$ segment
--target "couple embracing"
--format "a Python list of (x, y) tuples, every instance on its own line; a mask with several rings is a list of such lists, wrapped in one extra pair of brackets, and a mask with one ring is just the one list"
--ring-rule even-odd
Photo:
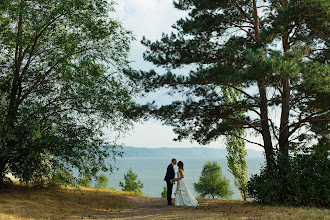
[[(167, 197), (168, 205), (183, 206), (198, 206), (198, 202), (197, 201), (186, 186), (183, 179), (184, 178), (184, 174), (183, 173), (184, 169), (183, 167), (184, 165), (182, 161), (177, 162), (175, 158), (172, 158), (172, 163), (168, 165), (166, 175), (164, 179), (166, 181), (167, 185)], [(177, 184), (175, 195), (175, 204), (172, 203), (172, 197), (171, 199), (172, 194), (173, 186), (176, 182)], [(175, 179), (175, 172), (174, 167), (177, 163), (177, 167), (178, 166), (177, 176)]]

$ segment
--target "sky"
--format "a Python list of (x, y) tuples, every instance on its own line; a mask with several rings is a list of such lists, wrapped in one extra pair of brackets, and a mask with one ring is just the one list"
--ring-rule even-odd
[[(183, 17), (186, 17), (187, 13), (174, 8), (172, 0), (118, 0), (115, 9), (119, 20), (121, 20), (125, 28), (133, 32), (136, 39), (131, 45), (130, 60), (133, 60), (132, 67), (138, 70), (146, 70), (155, 69), (158, 71), (165, 71), (158, 68), (151, 63), (144, 61), (142, 55), (146, 49), (140, 42), (143, 36), (153, 41), (159, 39), (160, 39), (162, 33), (169, 33), (174, 31), (171, 27), (177, 20)], [(180, 142), (172, 141), (175, 137), (172, 127), (163, 125), (160, 121), (152, 120), (136, 123), (135, 123), (132, 130), (128, 132), (117, 141), (125, 146), (144, 147), (150, 148), (167, 147), (174, 148), (197, 147), (202, 147), (196, 142), (184, 141)], [(147, 101), (156, 100), (160, 103), (165, 103), (171, 100), (160, 92), (149, 97)], [(204, 146), (215, 148), (225, 148), (225, 140), (222, 138), (210, 144)], [(262, 148), (256, 145), (247, 144), (245, 148), (258, 150), (262, 150)], [(180, 71), (186, 71), (184, 69)]]

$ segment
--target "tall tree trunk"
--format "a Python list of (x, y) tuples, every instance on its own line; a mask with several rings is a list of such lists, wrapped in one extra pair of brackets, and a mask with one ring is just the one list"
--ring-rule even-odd
[(20, 69), (23, 59), (22, 55), (21, 42), (21, 36), (23, 24), (23, 20), (22, 15), (19, 15), (18, 20), (15, 51), (14, 66), (13, 76), (11, 84), (10, 91), (8, 96), (9, 102), (7, 109), (6, 108), (5, 124), (2, 129), (3, 129), (3, 139), (4, 143), (1, 147), (0, 162), (0, 184), (3, 184), (3, 181), (5, 174), (9, 156), (8, 155), (8, 149), (11, 149), (15, 144), (15, 140), (11, 137), (15, 135), (15, 122), (17, 118), (17, 113), (19, 104), (21, 88), (20, 75)]
[[(263, 139), (266, 158), (267, 164), (268, 164), (272, 163), (274, 154), (270, 131), (269, 129), (268, 108), (266, 90), (265, 83), (265, 79), (260, 79), (262, 80), (258, 80), (258, 86), (260, 97), (260, 102), (261, 104), (260, 109), (261, 117), (260, 115), (261, 123), (261, 131)], [(260, 25), (258, 17), (257, 3), (256, 0), (253, 0), (253, 5), (254, 27), (254, 33), (256, 42), (259, 42), (259, 25)]]
[(272, 163), (274, 154), (270, 131), (269, 127), (268, 109), (266, 91), (265, 82), (263, 79), (258, 81), (258, 85), (260, 97), (260, 105), (261, 103), (260, 109), (261, 117), (260, 115), (261, 121), (261, 131), (264, 143), (264, 147), (265, 151), (267, 164), (268, 164)]
[(283, 78), (285, 79), (282, 79), (283, 86), (282, 103), (281, 118), (280, 125), (279, 144), (279, 148), (282, 153), (287, 156), (289, 153), (289, 124), (288, 126), (289, 120), (289, 115), (290, 95), (290, 80), (287, 78)]
[(254, 29), (255, 39), (258, 43), (259, 39), (259, 24), (258, 13), (257, 9), (256, 0), (253, 0), (253, 10), (254, 22), (253, 26), (254, 24)]
[[(280, 131), (279, 136), (279, 148), (282, 153), (287, 156), (289, 153), (289, 122), (290, 100), (290, 79), (287, 77), (283, 77), (281, 81), (282, 81), (282, 94), (281, 103), (282, 105), (281, 112)], [(283, 31), (282, 40), (283, 51), (284, 53), (290, 49), (288, 28), (289, 24), (288, 25), (284, 27)], [(283, 5), (287, 8), (289, 3), (288, 0), (283, 0)]]
[(17, 28), (15, 53), (14, 64), (14, 69), (10, 92), (9, 95), (9, 104), (7, 109), (6, 122), (9, 129), (12, 130), (14, 126), (14, 121), (15, 121), (20, 97), (19, 97), (18, 93), (21, 87), (20, 80), (20, 68), (23, 60), (21, 48), (21, 36), (23, 19), (21, 14), (18, 19), (18, 24)]

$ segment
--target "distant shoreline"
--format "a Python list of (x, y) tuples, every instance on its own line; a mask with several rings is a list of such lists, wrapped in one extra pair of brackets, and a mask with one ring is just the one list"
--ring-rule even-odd
[[(227, 152), (226, 148), (209, 148), (205, 147), (181, 148), (170, 148), (168, 147), (156, 148), (134, 147), (128, 146), (123, 146), (122, 153), (123, 151), (123, 157), (142, 157), (146, 158), (151, 157), (157, 157), (161, 158), (168, 157), (187, 157), (192, 158), (209, 157), (213, 157), (226, 158)], [(247, 149), (247, 159), (256, 158), (264, 158), (264, 152), (250, 149)]]

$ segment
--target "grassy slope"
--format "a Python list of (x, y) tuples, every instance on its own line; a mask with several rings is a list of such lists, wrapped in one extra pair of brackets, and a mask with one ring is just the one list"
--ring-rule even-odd
[(231, 200), (217, 200), (199, 199), (200, 206), (196, 208), (167, 206), (165, 199), (140, 196), (132, 193), (128, 193), (111, 190), (98, 190), (89, 188), (75, 189), (36, 189), (17, 188), (13, 189), (0, 190), (0, 219), (104, 219), (197, 219), (299, 219), (330, 219), (330, 214), (326, 209), (310, 208), (275, 207), (263, 206)]

